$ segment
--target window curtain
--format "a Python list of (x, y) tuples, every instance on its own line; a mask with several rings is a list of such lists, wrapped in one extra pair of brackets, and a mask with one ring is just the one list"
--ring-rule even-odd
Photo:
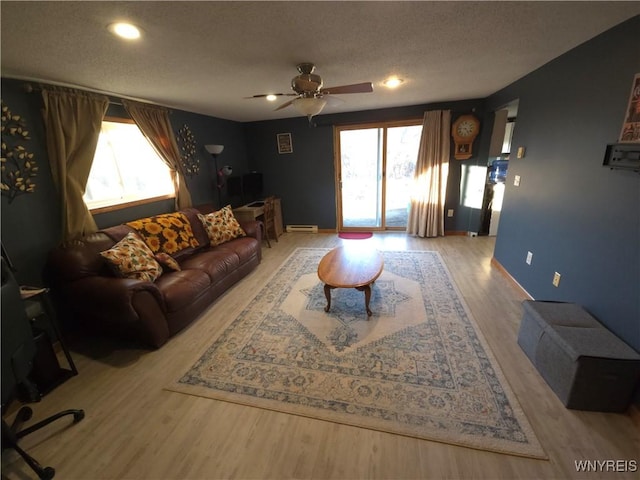
[(44, 104), (43, 113), (46, 135), (47, 150), (54, 183), (60, 195), (62, 220), (62, 240), (67, 241), (97, 231), (97, 226), (83, 199), (101, 128), (101, 124), (110, 102), (106, 96), (79, 91), (52, 87), (41, 90)]
[(176, 209), (178, 210), (192, 206), (192, 200), (186, 183), (179, 150), (170, 122), (168, 109), (123, 99), (123, 105), (131, 117), (170, 169), (176, 193)]
[(450, 139), (449, 134), (451, 115), (450, 110), (436, 110), (424, 112), (423, 127), (415, 173), (410, 204), (407, 233), (411, 235), (422, 237), (435, 237), (444, 235), (444, 229), (445, 203), (450, 153)]

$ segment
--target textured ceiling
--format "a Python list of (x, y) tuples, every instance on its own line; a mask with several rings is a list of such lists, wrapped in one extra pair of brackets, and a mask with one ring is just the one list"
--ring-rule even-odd
[[(130, 2), (22, 2), (2, 1), (0, 5), (1, 23), (1, 70), (3, 76), (76, 86), (237, 121), (251, 121), (298, 116), (294, 108), (273, 111), (284, 98), (274, 104), (262, 99), (244, 99), (250, 95), (275, 92), (290, 93), (289, 86), (299, 62), (314, 62), (327, 87), (369, 81), (374, 84), (374, 93), (340, 95), (341, 102), (326, 107), (323, 113), (330, 113), (486, 97), (576, 46), (640, 12), (640, 2), (404, 2), (267, 2), (150, 1)], [(118, 40), (105, 27), (116, 20), (128, 20), (143, 28), (143, 38), (135, 43)], [(404, 84), (393, 92), (380, 84), (391, 73), (406, 79)]]

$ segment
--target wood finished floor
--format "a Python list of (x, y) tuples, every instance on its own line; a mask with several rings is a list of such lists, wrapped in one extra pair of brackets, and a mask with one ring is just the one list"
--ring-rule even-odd
[[(75, 426), (63, 420), (23, 439), (20, 444), (43, 464), (55, 467), (58, 479), (304, 479), (413, 479), (465, 479), (638, 478), (638, 473), (576, 473), (575, 460), (640, 460), (640, 433), (628, 415), (566, 410), (528, 361), (516, 342), (524, 295), (490, 263), (495, 241), (487, 237), (450, 237), (435, 239), (419, 239), (396, 233), (376, 234), (369, 240), (384, 250), (439, 250), (550, 459), (538, 460), (487, 452), (369, 430), (166, 391), (162, 388), (183, 374), (296, 247), (333, 247), (342, 243), (364, 240), (341, 240), (334, 234), (286, 233), (270, 249), (265, 246), (263, 263), (251, 274), (223, 296), (192, 325), (159, 350), (150, 351), (106, 341), (72, 339), (72, 351), (80, 374), (57, 388), (34, 406), (34, 422), (66, 408), (84, 408), (87, 417)], [(2, 456), (2, 476), (8, 479), (35, 478), (19, 457), (11, 451)]]

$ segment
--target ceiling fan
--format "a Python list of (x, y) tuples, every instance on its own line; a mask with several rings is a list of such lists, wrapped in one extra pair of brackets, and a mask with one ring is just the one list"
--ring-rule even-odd
[(367, 82), (355, 84), (324, 88), (322, 78), (318, 75), (313, 73), (316, 66), (312, 63), (301, 63), (296, 66), (299, 74), (291, 80), (291, 88), (295, 93), (258, 94), (247, 98), (260, 98), (284, 96), (294, 96), (297, 97), (284, 103), (274, 110), (281, 110), (292, 105), (309, 118), (310, 122), (313, 116), (319, 114), (325, 106), (330, 95), (358, 93), (369, 93), (373, 92), (373, 86), (371, 82)]

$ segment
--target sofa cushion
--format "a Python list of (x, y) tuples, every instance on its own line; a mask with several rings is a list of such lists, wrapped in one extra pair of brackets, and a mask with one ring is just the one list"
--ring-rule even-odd
[(111, 248), (99, 253), (109, 264), (117, 275), (127, 278), (133, 278), (145, 281), (153, 282), (162, 274), (162, 268), (145, 242), (133, 232), (128, 234), (119, 242)]
[(225, 243), (216, 247), (216, 250), (231, 252), (238, 256), (240, 264), (243, 264), (253, 259), (260, 250), (260, 244), (255, 238), (249, 237), (243, 237), (230, 242)]
[(210, 246), (216, 246), (234, 239), (246, 236), (245, 232), (240, 225), (234, 215), (230, 205), (227, 206), (217, 211), (204, 215), (198, 213), (199, 218), (206, 230), (210, 241)]
[(231, 272), (237, 269), (240, 264), (239, 258), (234, 252), (222, 250), (216, 247), (216, 248), (206, 251), (199, 252), (198, 254), (190, 257), (183, 262), (182, 266), (183, 270), (188, 269), (195, 269), (206, 273), (209, 277), (212, 284), (214, 284), (225, 278)]
[(193, 233), (191, 225), (184, 213), (180, 212), (174, 212), (140, 219), (135, 221), (127, 222), (127, 225), (136, 230), (154, 254), (160, 252), (171, 254), (175, 254), (184, 250), (197, 248), (199, 244)]
[(161, 276), (156, 283), (164, 298), (167, 312), (176, 312), (186, 308), (199, 297), (207, 292), (211, 284), (211, 281), (206, 273), (195, 269), (184, 269), (180, 271), (168, 273)]

